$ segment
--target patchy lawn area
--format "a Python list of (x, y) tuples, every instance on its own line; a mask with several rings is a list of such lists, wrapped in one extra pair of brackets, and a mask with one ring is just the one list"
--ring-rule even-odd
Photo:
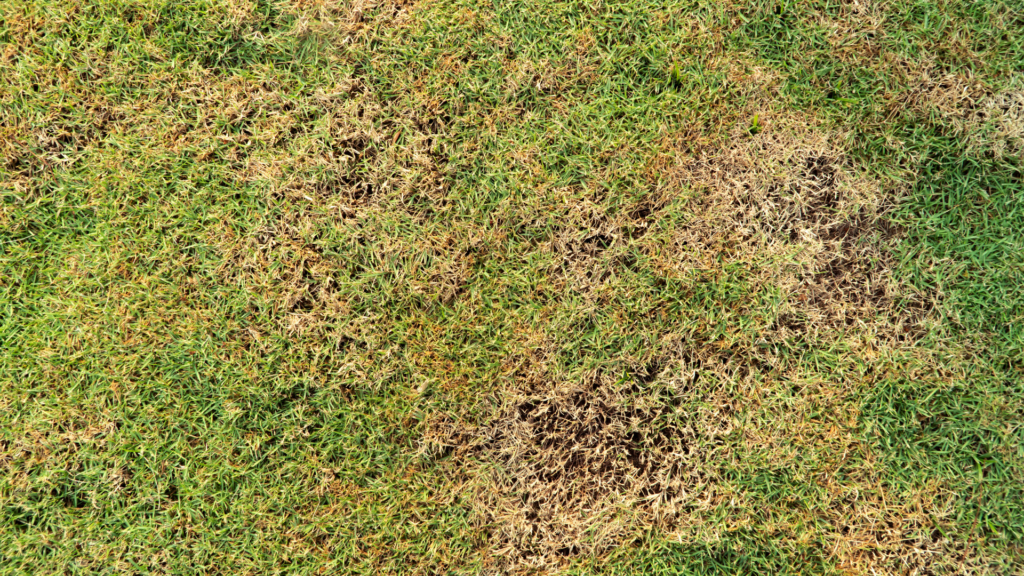
[(0, 574), (1015, 574), (1024, 571), (1024, 30), (1021, 1), (821, 0), (806, 1), (274, 0), (5, 0), (0, 9)]

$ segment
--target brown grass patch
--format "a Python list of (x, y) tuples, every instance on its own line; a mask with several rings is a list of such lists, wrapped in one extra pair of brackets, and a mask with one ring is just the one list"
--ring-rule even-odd
[(231, 281), (245, 282), (256, 293), (266, 296), (274, 308), (273, 316), (287, 318), (289, 330), (297, 330), (310, 321), (314, 312), (344, 306), (334, 291), (334, 265), (325, 259), (320, 249), (310, 241), (316, 233), (314, 219), (289, 212), (273, 224), (262, 229), (252, 236), (234, 242), (228, 241), (227, 258), (220, 271)]
[(552, 281), (552, 288), (557, 291), (571, 289), (589, 299), (598, 298), (597, 293), (614, 272), (614, 259), (610, 255), (616, 253), (623, 244), (623, 231), (627, 218), (622, 215), (616, 218), (608, 217), (597, 198), (587, 197), (580, 200), (573, 197), (580, 191), (574, 189), (565, 189), (555, 194), (563, 197), (562, 205), (566, 206), (565, 212), (560, 215), (558, 226), (549, 231), (547, 240), (538, 244), (538, 248), (552, 257), (547, 271)]
[(1024, 92), (1017, 87), (998, 93), (992, 93), (978, 80), (967, 74), (955, 74), (941, 71), (932, 61), (912, 62), (897, 57), (887, 56), (890, 69), (899, 73), (903, 82), (908, 88), (893, 96), (888, 103), (890, 114), (894, 115), (909, 109), (924, 118), (939, 116), (945, 126), (968, 139), (968, 149), (975, 153), (991, 153), (997, 157), (1020, 154), (1024, 148)]
[[(384, 102), (371, 92), (362, 78), (357, 75), (340, 83), (335, 89), (263, 108), (262, 85), (256, 85), (245, 100), (238, 100), (229, 117), (235, 119), (257, 118), (243, 131), (246, 149), (233, 164), (241, 181), (264, 189), (270, 201), (283, 207), (282, 214), (264, 228), (241, 238), (229, 233), (211, 240), (226, 253), (220, 272), (229, 281), (246, 282), (275, 305), (274, 316), (285, 319), (289, 330), (302, 332), (328, 318), (348, 318), (351, 298), (336, 291), (338, 281), (354, 280), (371, 268), (396, 281), (398, 295), (444, 305), (452, 302), (463, 292), (480, 238), (464, 231), (425, 229), (416, 243), (390, 237), (397, 220), (416, 227), (426, 224), (430, 215), (447, 209), (447, 150), (441, 138), (451, 121), (438, 105), (420, 105), (403, 97)], [(316, 243), (327, 225), (336, 226), (340, 223), (354, 246), (378, 245), (372, 254), (355, 249), (360, 255), (347, 261), (326, 257)], [(214, 101), (236, 102), (223, 94), (211, 94)]]
[(396, 29), (409, 25), (412, 21), (412, 13), (417, 3), (415, 0), (289, 0), (282, 5), (283, 10), (298, 17), (294, 32), (299, 35), (318, 34), (334, 37), (340, 37), (340, 42), (360, 41), (379, 34), (382, 28)]
[[(530, 390), (510, 391), (496, 417), (484, 426), (469, 430), (450, 421), (436, 422), (431, 431), (431, 446), (444, 452), (453, 451), (461, 464), (471, 457), (484, 460), (473, 497), (479, 521), (493, 527), (491, 546), (506, 568), (558, 565), (571, 558), (606, 550), (630, 535), (638, 524), (665, 526), (679, 514), (680, 503), (708, 498), (710, 460), (724, 457), (719, 438), (733, 427), (721, 398), (702, 398), (681, 380), (674, 380), (660, 390), (662, 394), (640, 393), (640, 385), (657, 378), (657, 368), (637, 375), (637, 383), (618, 383), (603, 374), (588, 374), (573, 382), (540, 382)], [(696, 403), (706, 406), (701, 410), (685, 410)]]
[[(661, 351), (657, 361), (633, 368), (625, 382), (597, 372), (568, 378), (549, 373), (549, 347), (539, 343), (535, 354), (521, 358), (493, 416), (477, 427), (445, 417), (430, 424), (425, 451), (453, 455), (454, 474), (468, 479), (480, 527), (488, 529), (494, 557), (505, 558), (498, 571), (559, 567), (575, 558), (599, 555), (631, 541), (652, 526), (683, 542), (712, 542), (725, 537), (727, 530), (749, 526), (792, 542), (812, 538), (830, 543), (832, 558), (855, 573), (928, 565), (953, 544), (931, 536), (915, 508), (892, 503), (906, 496), (879, 484), (868, 448), (859, 442), (857, 398), (866, 381), (850, 373), (831, 380), (802, 372), (772, 351), (772, 343), (797, 335), (823, 342), (843, 340), (853, 355), (886, 355), (906, 347), (929, 308), (929, 297), (912, 295), (892, 279), (888, 246), (903, 233), (885, 219), (894, 202), (844, 154), (845, 138), (806, 116), (782, 115), (761, 109), (759, 133), (739, 122), (726, 137), (713, 141), (684, 138), (669, 142), (651, 166), (659, 181), (645, 198), (610, 218), (596, 199), (579, 201), (539, 249), (553, 255), (551, 272), (557, 283), (596, 298), (611, 275), (621, 250), (628, 245), (644, 253), (658, 275), (687, 279), (695, 270), (714, 274), (735, 263), (751, 269), (750, 284), (770, 287), (784, 298), (774, 322), (766, 323), (762, 345), (713, 343), (674, 335), (653, 336)], [(743, 457), (794, 470), (798, 481), (821, 489), (813, 510), (793, 511), (786, 502), (761, 502), (722, 478), (720, 472)], [(757, 423), (737, 429), (740, 413)], [(772, 521), (758, 516), (770, 510)]]
[[(354, 250), (344, 257), (326, 254), (320, 242), (324, 224), (323, 214), (300, 209), (283, 213), (271, 223), (245, 237), (236, 237), (226, 230), (223, 236), (210, 239), (224, 252), (224, 262), (218, 271), (226, 283), (244, 285), (255, 297), (253, 305), (264, 303), (270, 306), (269, 316), (279, 320), (279, 326), (250, 326), (240, 330), (239, 337), (247, 347), (259, 346), (264, 332), (281, 328), (293, 336), (318, 334), (338, 342), (338, 352), (346, 351), (352, 345), (362, 346), (379, 338), (387, 321), (373, 312), (352, 313), (355, 307), (367, 308), (366, 276), (377, 278), (372, 282), (393, 284), (392, 298), (423, 308), (450, 305), (465, 294), (474, 264), (484, 248), (479, 237), (463, 237), (458, 230), (425, 232), (417, 242), (396, 239), (377, 243), (373, 251)], [(386, 234), (376, 209), (368, 209), (357, 217), (343, 217), (350, 241), (360, 246), (377, 242)], [(328, 334), (323, 332), (328, 325), (335, 325), (340, 332)], [(348, 283), (349, 287), (343, 290), (338, 283)]]
[[(919, 368), (939, 364), (939, 358), (923, 357), (909, 361), (903, 351), (894, 352), (895, 343), (857, 351), (853, 357), (871, 361), (873, 370), (861, 375), (853, 363), (836, 367), (837, 375), (831, 377), (791, 370), (777, 371), (762, 382), (744, 387), (741, 409), (752, 424), (742, 427), (743, 440), (734, 451), (738, 461), (756, 462), (752, 469), (765, 471), (773, 478), (785, 477), (802, 488), (800, 496), (784, 496), (777, 501), (764, 499), (764, 494), (740, 494), (734, 523), (755, 527), (782, 540), (820, 542), (829, 559), (846, 574), (976, 573), (984, 561), (961, 533), (951, 534), (957, 521), (957, 495), (937, 480), (915, 489), (891, 484), (870, 447), (861, 437), (859, 406), (864, 392), (883, 378), (878, 372), (894, 362), (917, 378), (932, 380), (937, 387), (949, 386), (957, 377), (952, 373)], [(674, 527), (671, 537), (686, 542), (715, 540), (722, 536), (691, 522)]]
[(990, 132), (976, 137), (977, 145), (984, 146), (990, 150), (998, 157), (1006, 155), (1019, 155), (1024, 153), (1024, 90), (1015, 90), (993, 95), (982, 99), (977, 108), (975, 115), (975, 121), (989, 128)]
[(923, 117), (939, 115), (949, 122), (951, 126), (958, 130), (964, 130), (985, 93), (984, 87), (978, 80), (967, 74), (950, 73), (941, 69), (935, 62), (928, 60), (908, 60), (902, 57), (887, 53), (880, 56), (887, 66), (897, 77), (904, 88), (890, 96), (887, 103), (890, 115), (896, 115), (909, 110)]
[[(968, 138), (972, 152), (991, 152), (997, 156), (1020, 154), (1024, 147), (1024, 101), (1019, 85), (995, 95), (970, 73), (971, 68), (983, 69), (982, 54), (972, 50), (963, 38), (951, 39), (944, 44), (943, 50), (956, 53), (958, 58), (976, 63), (977, 67), (963, 66), (957, 74), (943, 70), (933, 57), (926, 55), (920, 60), (909, 60), (885, 48), (885, 24), (890, 8), (886, 3), (873, 0), (843, 0), (837, 17), (820, 17), (820, 24), (829, 30), (828, 40), (836, 57), (849, 62), (875, 66), (893, 75), (901, 89), (886, 95), (888, 113), (891, 118), (910, 110), (922, 118), (941, 118), (944, 126)], [(1001, 18), (1009, 17), (1013, 11), (1006, 11)], [(1005, 26), (1012, 29), (1012, 24), (1004, 21)]]
[[(106, 420), (99, 415), (87, 415), (75, 410), (62, 410), (53, 414), (54, 418), (48, 427), (42, 429), (18, 427), (10, 440), (0, 440), (0, 468), (7, 476), (9, 483), (3, 491), (4, 498), (24, 499), (30, 490), (38, 489), (30, 477), (30, 472), (42, 465), (52, 466), (55, 462), (63, 464), (54, 468), (71, 472), (80, 468), (81, 463), (77, 453), (84, 448), (95, 450), (103, 450), (108, 436), (117, 431), (116, 423)], [(118, 483), (124, 476), (118, 476), (117, 471), (111, 471), (111, 491), (117, 492), (123, 485)]]
[(283, 137), (261, 131), (253, 135), (269, 145), (245, 158), (241, 172), (243, 180), (264, 186), (273, 197), (291, 202), (307, 201), (330, 207), (349, 218), (370, 206), (385, 205), (400, 207), (417, 218), (422, 218), (446, 207), (448, 183), (445, 173), (448, 157), (441, 137), (451, 120), (438, 107), (405, 108), (397, 103), (383, 102), (368, 92), (362, 80), (357, 77), (351, 79), (334, 94), (319, 94), (304, 105), (319, 112), (315, 130), (307, 134), (295, 132), (293, 119), (283, 119), (279, 122), (286, 130)]
[(687, 270), (713, 269), (735, 262), (756, 264), (755, 283), (775, 286), (787, 299), (779, 311), (784, 324), (817, 331), (852, 325), (889, 312), (897, 288), (890, 279), (891, 258), (885, 247), (900, 236), (901, 231), (884, 218), (894, 199), (885, 197), (877, 184), (861, 174), (843, 153), (844, 135), (828, 132), (809, 118), (779, 116), (767, 112), (759, 115), (764, 128), (754, 135), (744, 125), (736, 128), (727, 143), (712, 146), (701, 144), (679, 150), (667, 161), (662, 189), (691, 190), (680, 209), (686, 213), (687, 223), (661, 235), (666, 243), (648, 248), (666, 274), (685, 274)]
[[(34, 89), (47, 104), (42, 110), (32, 110), (32, 100), (27, 106), (15, 101), (16, 89), (0, 94), (0, 174), (7, 173), (0, 185), (11, 190), (23, 200), (30, 200), (51, 182), (55, 172), (68, 169), (89, 152), (101, 146), (110, 133), (120, 131), (129, 113), (101, 96), (85, 89), (76, 75), (65, 67), (47, 67), (38, 71), (38, 78), (33, 81)], [(13, 83), (18, 80), (12, 77), (9, 82)]]

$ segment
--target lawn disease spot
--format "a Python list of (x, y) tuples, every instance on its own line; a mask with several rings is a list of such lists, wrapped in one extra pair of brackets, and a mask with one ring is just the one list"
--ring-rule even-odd
[(578, 383), (545, 383), (510, 394), (494, 420), (483, 426), (468, 429), (443, 418), (433, 424), (430, 438), (435, 450), (453, 450), (458, 462), (476, 461), (484, 463), (473, 503), (481, 522), (494, 526), (490, 544), (509, 568), (557, 566), (568, 558), (607, 551), (639, 525), (668, 526), (683, 507), (714, 492), (715, 460), (727, 457), (721, 439), (733, 427), (726, 413), (684, 410), (680, 405), (703, 401), (671, 379), (656, 384), (658, 367), (652, 364), (639, 379), (645, 390), (616, 385), (615, 380), (600, 374), (583, 375)]
[[(658, 355), (629, 365), (623, 380), (598, 371), (567, 378), (525, 359), (511, 386), (503, 388), (500, 406), (480, 425), (470, 426), (449, 415), (430, 423), (426, 448), (461, 464), (451, 474), (469, 479), (477, 522), (491, 527), (490, 547), (508, 560), (507, 569), (560, 566), (568, 561), (606, 552), (651, 526), (692, 542), (715, 536), (703, 522), (726, 498), (729, 462), (771, 456), (782, 461), (799, 457), (795, 446), (833, 445), (840, 451), (861, 450), (853, 433), (824, 434), (807, 423), (821, 417), (855, 429), (856, 410), (843, 383), (813, 379), (777, 348), (795, 336), (817, 342), (871, 337), (882, 348), (906, 347), (905, 326), (922, 320), (909, 307), (896, 307), (894, 295), (903, 289), (891, 277), (887, 248), (902, 232), (885, 220), (892, 204), (877, 184), (861, 173), (844, 152), (842, 135), (829, 132), (812, 118), (762, 113), (763, 129), (753, 136), (743, 130), (717, 143), (691, 141), (667, 154), (672, 160), (647, 198), (612, 217), (597, 201), (584, 196), (538, 249), (552, 261), (551, 276), (599, 305), (626, 246), (644, 255), (661, 277), (652, 283), (658, 291), (678, 286), (696, 307), (710, 298), (724, 306), (746, 306), (742, 299), (730, 302), (727, 271), (741, 264), (748, 272), (745, 281), (783, 296), (771, 319), (766, 318), (758, 343), (725, 344), (697, 325), (688, 336), (661, 335)], [(752, 522), (759, 504), (748, 494), (731, 496), (740, 503), (731, 522)], [(596, 333), (593, 315), (580, 315), (570, 324), (569, 334)], [(737, 422), (746, 417), (778, 422), (733, 436)], [(844, 518), (828, 516), (819, 534), (832, 539)], [(789, 385), (795, 391), (785, 398), (768, 391)], [(857, 487), (870, 481), (857, 475)]]
[[(736, 133), (727, 143), (707, 145), (691, 154), (680, 154), (666, 186), (695, 190), (682, 208), (692, 214), (687, 223), (676, 230), (672, 239), (684, 265), (707, 268), (709, 255), (717, 255), (723, 264), (735, 261), (763, 263), (755, 270), (758, 284), (773, 285), (788, 298), (779, 314), (792, 318), (804, 318), (801, 324), (814, 330), (829, 329), (892, 313), (893, 293), (902, 291), (891, 280), (892, 259), (887, 248), (900, 237), (900, 230), (885, 219), (894, 201), (883, 194), (879, 186), (857, 170), (844, 153), (843, 135), (829, 132), (807, 117), (765, 115), (766, 128), (755, 136)], [(927, 307), (927, 302), (919, 302), (917, 308)], [(792, 320), (781, 324), (795, 326)]]
[(417, 574), (665, 572), (919, 574), (1020, 573), (1021, 514), (1019, 270), (1021, 113), (1019, 14), (1007, 3), (877, 1), (721, 3), (595, 2), (434, 2), (399, 0), (205, 0), (201, 2), (14, 0), (0, 5), (0, 410), (0, 546), (10, 572), (159, 572)]

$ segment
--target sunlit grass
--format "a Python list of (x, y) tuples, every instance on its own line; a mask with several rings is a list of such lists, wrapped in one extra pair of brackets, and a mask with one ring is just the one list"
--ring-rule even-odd
[(1024, 532), (1024, 244), (1021, 8), (1014, 3), (542, 2), (106, 1), (81, 4), (20, 0), (0, 5), (0, 431), (0, 573), (697, 573), (1009, 573), (1021, 570)]

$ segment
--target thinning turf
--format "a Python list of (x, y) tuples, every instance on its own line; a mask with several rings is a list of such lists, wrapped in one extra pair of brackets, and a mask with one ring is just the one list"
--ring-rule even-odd
[(1014, 2), (676, 2), (106, 0), (87, 3), (18, 0), (0, 5), (0, 478), (0, 573), (711, 573), (835, 574), (1016, 573), (1024, 568), (1024, 387), (1023, 40), (1024, 6)]

